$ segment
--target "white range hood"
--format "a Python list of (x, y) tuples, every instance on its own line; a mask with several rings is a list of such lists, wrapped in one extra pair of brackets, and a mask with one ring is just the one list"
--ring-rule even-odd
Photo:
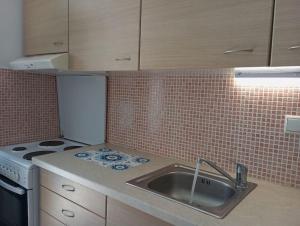
[(63, 70), (68, 70), (68, 66), (69, 62), (68, 57), (68, 53), (63, 53), (61, 54), (55, 54), (43, 55), (28, 57), (21, 58), (14, 61), (10, 63), (11, 68), (15, 70)]

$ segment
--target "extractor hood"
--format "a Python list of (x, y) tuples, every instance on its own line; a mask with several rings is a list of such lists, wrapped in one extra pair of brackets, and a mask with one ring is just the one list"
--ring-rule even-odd
[(12, 69), (17, 70), (60, 70), (65, 71), (63, 70), (68, 70), (68, 53), (64, 53), (60, 54), (55, 54), (43, 55), (28, 57), (21, 58), (14, 61), (10, 63)]

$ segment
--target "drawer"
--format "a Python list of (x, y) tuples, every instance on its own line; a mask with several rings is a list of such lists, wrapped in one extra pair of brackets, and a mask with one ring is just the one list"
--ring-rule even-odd
[(44, 211), (57, 219), (67, 225), (78, 226), (85, 226), (83, 225), (92, 226), (105, 226), (105, 220), (97, 215), (87, 210), (68, 200), (41, 186), (40, 189), (40, 208)]
[(49, 172), (41, 169), (40, 174), (40, 184), (45, 187), (54, 192), (64, 197), (97, 214), (100, 216), (105, 218), (106, 214), (106, 196), (99, 193), (74, 182), (58, 175)]
[(45, 211), (40, 210), (40, 224), (38, 225), (43, 226), (64, 226), (66, 225), (62, 223), (56, 219), (44, 212)]

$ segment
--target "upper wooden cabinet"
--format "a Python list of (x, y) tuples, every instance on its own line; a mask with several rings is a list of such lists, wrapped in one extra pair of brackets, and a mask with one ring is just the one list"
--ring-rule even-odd
[[(271, 61), (271, 66), (279, 66), (300, 65), (300, 14), (298, 10), (300, 6), (300, 0), (276, 0), (274, 13), (274, 0), (177, 0), (51, 0), (24, 0), (24, 55), (35, 55), (66, 52), (70, 52), (70, 70), (81, 71), (101, 71), (151, 69), (177, 69), (211, 67), (213, 68), (230, 67), (268, 66)], [(272, 32), (273, 12), (274, 16), (273, 37)]]
[(33, 55), (55, 53), (68, 52), (68, 0), (24, 0), (23, 13), (24, 11), (24, 55)]
[(139, 48), (139, 32), (140, 10), (140, 0), (70, 0), (69, 10), (70, 46), (70, 66), (71, 70), (138, 70)]
[(276, 0), (274, 20), (273, 44), (271, 65), (274, 66), (300, 66), (300, 11), (300, 0)]
[(209, 0), (144, 0), (142, 6), (141, 35), (141, 69), (164, 69), (187, 68), (214, 67), (260, 66), (267, 66), (269, 62), (269, 50), (271, 35), (271, 30), (273, 6), (273, 0), (217, 0), (213, 1)]

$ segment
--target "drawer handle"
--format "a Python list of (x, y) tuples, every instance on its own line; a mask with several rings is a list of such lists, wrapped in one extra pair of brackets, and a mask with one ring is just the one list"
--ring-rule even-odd
[(295, 50), (300, 49), (300, 45), (296, 45), (298, 46), (292, 46), (287, 49), (289, 50)]
[(63, 215), (70, 218), (74, 218), (75, 217), (75, 213), (72, 211), (67, 210), (63, 209), (61, 210), (63, 211), (61, 211)]
[(115, 61), (131, 61), (131, 57), (126, 57), (124, 58), (115, 58)]
[(231, 49), (233, 50), (228, 50), (223, 53), (226, 54), (231, 54), (243, 52), (251, 53), (254, 52), (254, 49)]
[(61, 41), (57, 41), (52, 43), (56, 46), (57, 46), (65, 44)]
[(74, 187), (70, 185), (62, 185), (62, 188), (67, 191), (74, 192), (75, 191), (75, 187)]

